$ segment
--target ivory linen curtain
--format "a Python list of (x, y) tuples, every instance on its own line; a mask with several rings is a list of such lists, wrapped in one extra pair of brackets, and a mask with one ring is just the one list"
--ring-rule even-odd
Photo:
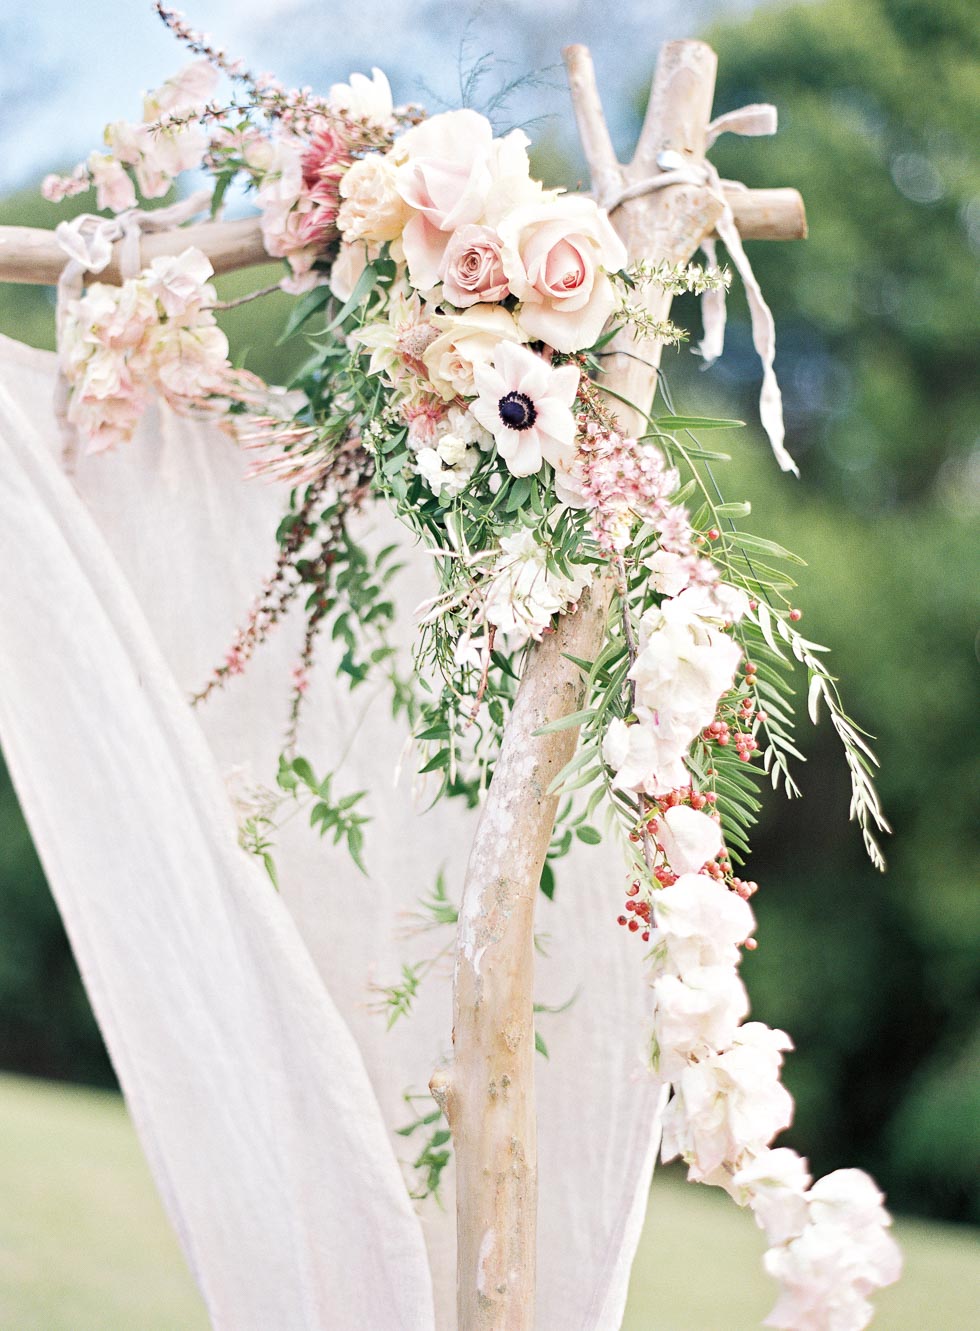
[[(229, 788), (273, 783), (302, 625), (288, 622), (257, 653), (247, 672), (193, 712), (185, 701), (220, 659), (275, 555), (274, 532), (286, 491), (243, 476), (243, 459), (231, 440), (211, 426), (151, 412), (131, 447), (81, 461), (73, 482), (62, 473), (53, 412), (54, 357), (0, 338), (0, 739), (151, 1167), (215, 1326), (240, 1331), (447, 1329), (454, 1321), (454, 1223), (451, 1170), (439, 1204), (409, 1202), (404, 1165), (419, 1149), (394, 1132), (413, 1118), (403, 1093), (421, 1093), (450, 1040), (451, 978), (448, 964), (424, 983), (415, 1011), (387, 1032), (371, 986), (397, 980), (402, 961), (431, 956), (449, 937), (405, 932), (408, 916), (442, 869), (452, 894), (462, 879), (473, 816), (444, 804), (423, 816), (414, 808), (408, 775), (394, 785), (405, 734), (376, 685), (350, 692), (326, 640), (311, 682), (299, 748), (320, 769), (336, 769), (338, 791), (370, 790), (366, 878), (296, 817), (283, 827), (275, 851), (281, 896), (238, 845)], [(636, 941), (613, 925), (622, 871), (612, 849), (581, 847), (559, 865), (556, 901), (540, 901), (537, 998), (546, 1005), (575, 1000), (566, 1012), (539, 1018), (550, 1056), (538, 1061), (540, 1197), (538, 1331), (614, 1331), (619, 1327), (657, 1143), (662, 1090), (643, 1067), (643, 1015), (648, 1003)], [(414, 607), (428, 592), (425, 560), (406, 551), (409, 567), (397, 585), (407, 641)], [(365, 520), (365, 540), (392, 539), (392, 520), (379, 511)]]

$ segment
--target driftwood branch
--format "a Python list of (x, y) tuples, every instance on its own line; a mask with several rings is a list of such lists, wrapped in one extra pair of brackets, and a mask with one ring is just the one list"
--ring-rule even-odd
[[(141, 241), (141, 256), (144, 266), (157, 257), (178, 254), (191, 245), (201, 250), (210, 260), (217, 274), (274, 262), (265, 250), (257, 217), (224, 222), (209, 222), (145, 235)], [(790, 240), (806, 237), (806, 222), (801, 195), (794, 189), (752, 190), (726, 186), (725, 193), (742, 239)], [(0, 225), (0, 282), (55, 285), (67, 259), (50, 229)], [(95, 280), (118, 285), (122, 279), (117, 245), (112, 262)], [(595, 167), (592, 184), (599, 190), (598, 181), (620, 180), (621, 169), (617, 163), (615, 176), (608, 165)], [(600, 153), (596, 161), (602, 161), (601, 146), (596, 142), (588, 151)], [(603, 123), (602, 129), (611, 155), (612, 149)]]
[[(161, 256), (180, 254), (190, 246), (200, 249), (209, 259), (217, 274), (275, 262), (264, 249), (258, 218), (247, 218), (224, 222), (208, 222), (143, 235), (141, 239), (140, 254), (143, 267)], [(58, 243), (52, 230), (0, 225), (0, 281), (42, 285), (56, 283), (67, 261), (67, 256)], [(92, 280), (117, 285), (121, 283), (120, 246), (116, 244), (111, 263)]]
[[(537, 1180), (534, 1102), (533, 933), (534, 902), (556, 815), (557, 799), (546, 791), (575, 750), (577, 729), (539, 735), (541, 726), (581, 708), (585, 680), (568, 656), (595, 659), (609, 612), (611, 584), (600, 581), (576, 612), (561, 618), (555, 632), (530, 651), (468, 864), (460, 915), (455, 975), (453, 1063), (434, 1075), (431, 1089), (445, 1109), (453, 1136), (456, 1156), (458, 1331), (531, 1331), (534, 1321)], [(633, 164), (623, 168), (613, 158), (588, 49), (577, 45), (564, 52), (577, 120), (596, 190), (629, 184), (651, 174), (650, 161), (668, 147), (696, 161), (703, 158), (717, 63), (709, 47), (694, 41), (666, 45), (658, 64), (647, 117)], [(686, 262), (713, 228), (723, 205), (706, 188), (679, 184), (629, 201), (617, 210), (613, 220), (633, 258)], [(611, 389), (648, 410), (653, 397), (660, 347), (638, 348), (627, 332), (613, 342), (605, 379)], [(644, 295), (653, 318), (666, 318), (672, 300), (654, 288)], [(642, 416), (616, 406), (625, 428), (640, 432)]]

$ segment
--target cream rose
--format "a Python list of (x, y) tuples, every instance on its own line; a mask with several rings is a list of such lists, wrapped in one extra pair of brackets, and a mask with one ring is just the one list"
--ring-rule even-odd
[(489, 364), (501, 342), (520, 342), (524, 340), (512, 314), (498, 306), (480, 305), (459, 316), (433, 316), (431, 321), (441, 332), (428, 346), (422, 356), (434, 391), (447, 401), (459, 395), (466, 397), (475, 396), (474, 367)]
[(560, 351), (573, 352), (593, 345), (616, 304), (608, 273), (622, 268), (627, 260), (626, 250), (604, 213), (592, 200), (568, 195), (516, 210), (500, 221), (499, 230), (502, 242), (502, 262), (511, 290), (522, 302), (518, 320), (528, 337), (541, 340)]
[(479, 302), (500, 302), (510, 291), (502, 265), (500, 237), (492, 228), (476, 225), (467, 225), (457, 229), (453, 234), (446, 249), (439, 271), (443, 284), (443, 294), (446, 300), (463, 309)]
[(400, 235), (412, 212), (395, 187), (395, 169), (388, 157), (378, 154), (371, 154), (352, 163), (340, 181), (339, 192), (342, 199), (337, 218), (338, 228), (346, 241), (382, 242), (394, 240)]

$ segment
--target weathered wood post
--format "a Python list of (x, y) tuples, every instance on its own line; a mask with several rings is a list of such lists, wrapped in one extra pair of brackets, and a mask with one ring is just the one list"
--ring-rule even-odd
[[(534, 902), (557, 811), (557, 795), (548, 793), (551, 781), (575, 752), (577, 728), (539, 735), (540, 727), (582, 708), (584, 678), (568, 657), (595, 658), (609, 612), (610, 586), (599, 582), (575, 613), (561, 619), (555, 632), (531, 649), (470, 855), (461, 905), (455, 971), (453, 1061), (433, 1075), (430, 1088), (447, 1115), (455, 1147), (457, 1207), (457, 1302), (459, 1331), (531, 1331), (534, 1324), (537, 1185), (534, 1081), (533, 968)], [(591, 58), (585, 46), (571, 46), (564, 53), (579, 130), (595, 192), (600, 201), (659, 172), (658, 157), (667, 149), (693, 164), (703, 160), (714, 88), (716, 56), (703, 42), (685, 41), (665, 45), (654, 77), (647, 115), (632, 163), (623, 167), (616, 158), (602, 112)], [(632, 258), (686, 262), (714, 227), (724, 205), (704, 186), (678, 184), (625, 201), (612, 216)], [(648, 410), (653, 397), (660, 347), (637, 345), (625, 331), (612, 346), (604, 381), (619, 394)], [(653, 286), (642, 297), (655, 320), (667, 317), (672, 297)], [(642, 434), (641, 417), (615, 404), (625, 429)]]

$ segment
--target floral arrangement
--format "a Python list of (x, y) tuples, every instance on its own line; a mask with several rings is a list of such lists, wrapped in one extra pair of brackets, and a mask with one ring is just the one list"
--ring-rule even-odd
[[(444, 794), (476, 803), (489, 781), (525, 651), (588, 593), (612, 598), (606, 639), (596, 659), (579, 663), (589, 680), (586, 707), (554, 725), (582, 727), (582, 742), (556, 784), (568, 796), (541, 887), (554, 892), (554, 862), (573, 840), (599, 841), (598, 811), (626, 854), (624, 906), (609, 917), (644, 944), (651, 985), (650, 1064), (673, 1088), (664, 1119), (663, 1159), (683, 1158), (692, 1180), (720, 1186), (753, 1212), (771, 1244), (764, 1263), (782, 1289), (768, 1326), (856, 1331), (870, 1321), (869, 1293), (897, 1279), (900, 1262), (880, 1193), (864, 1172), (843, 1169), (812, 1183), (805, 1159), (771, 1142), (791, 1122), (793, 1102), (778, 1078), (789, 1036), (752, 1021), (738, 967), (742, 949), (756, 947), (750, 899), (757, 885), (740, 877), (760, 774), (795, 795), (791, 676), (796, 661), (807, 671), (811, 717), (824, 700), (852, 773), (853, 810), (872, 858), (881, 863), (874, 832), (886, 827), (871, 780), (873, 753), (843, 708), (822, 647), (800, 635), (788, 551), (736, 527), (749, 505), (722, 501), (698, 432), (737, 423), (678, 416), (663, 385), (660, 415), (629, 403), (645, 424), (639, 436), (625, 431), (599, 371), (612, 337), (678, 342), (681, 330), (648, 317), (636, 291), (721, 291), (729, 275), (711, 266), (632, 263), (608, 216), (591, 198), (545, 188), (531, 176), (527, 138), (519, 129), (497, 138), (486, 118), (469, 108), (431, 116), (394, 105), (385, 75), (353, 76), (321, 98), (249, 74), (160, 5), (167, 24), (200, 58), (144, 101), (142, 122), (109, 125), (105, 148), (65, 178), (49, 177), (43, 191), (53, 200), (94, 187), (98, 205), (119, 214), (166, 192), (181, 172), (203, 168), (212, 178), (215, 216), (233, 186), (254, 196), (267, 252), (288, 265), (281, 286), (298, 297), (286, 332), (306, 334), (312, 353), (283, 396), (229, 365), (208, 259), (192, 248), (115, 287), (95, 282), (68, 308), (60, 346), (71, 419), (92, 452), (126, 442), (152, 391), (174, 407), (223, 416), (256, 459), (253, 472), (289, 480), (292, 501), (279, 529), (280, 559), (197, 702), (238, 674), (293, 601), (305, 601), (307, 628), (276, 795), (245, 823), (244, 842), (270, 866), (277, 802), (313, 793), (313, 821), (360, 854), (364, 820), (295, 754), (298, 721), (318, 635), (326, 628), (345, 645), (342, 669), (355, 687), (372, 671), (385, 672), (413, 734), (417, 770)], [(406, 675), (389, 640), (391, 550), (374, 557), (359, 545), (349, 521), (371, 498), (385, 501), (432, 555), (440, 590), (422, 609), (412, 671)], [(393, 1018), (409, 1008), (415, 977), (389, 992)], [(244, 95), (224, 107), (212, 100), (221, 73)]]

